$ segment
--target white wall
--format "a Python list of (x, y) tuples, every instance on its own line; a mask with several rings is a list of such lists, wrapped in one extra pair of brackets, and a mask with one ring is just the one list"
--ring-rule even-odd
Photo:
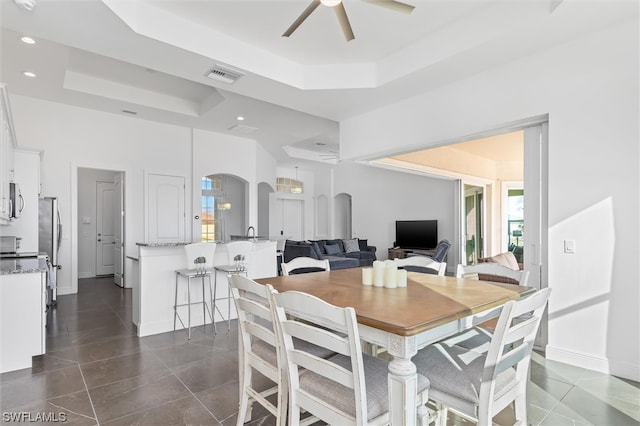
[(454, 238), (454, 204), (455, 182), (451, 180), (436, 179), (418, 175), (404, 173), (347, 162), (337, 165), (334, 169), (334, 194), (345, 193), (352, 195), (352, 232), (354, 237), (368, 240), (369, 244), (377, 247), (377, 259), (387, 259), (387, 249), (392, 247), (395, 237), (395, 220), (409, 220), (434, 219), (438, 220), (438, 239), (447, 239), (455, 245), (450, 248), (447, 263), (457, 264), (457, 244)]
[[(546, 354), (549, 358), (634, 379), (640, 380), (639, 249), (639, 88), (639, 28), (637, 13), (635, 19), (598, 33), (500, 67), (439, 89), (431, 91), (363, 115), (341, 122), (341, 153), (348, 158), (371, 157), (377, 154), (435, 145), (440, 142), (502, 127), (506, 124), (545, 114), (549, 114), (549, 234), (548, 285), (553, 288), (549, 308), (549, 343)], [(563, 254), (564, 239), (576, 240), (576, 254)]]
[[(195, 214), (200, 215), (201, 203), (200, 198), (201, 194), (200, 181), (202, 177), (215, 174), (227, 174), (234, 175), (248, 182), (248, 191), (247, 198), (249, 202), (249, 209), (247, 213), (248, 223), (244, 219), (237, 222), (257, 227), (257, 156), (258, 144), (254, 140), (211, 132), (193, 129), (193, 155), (192, 198), (193, 214), (190, 215), (192, 223), (193, 240), (199, 240), (199, 234), (201, 227), (201, 221), (195, 219)], [(232, 221), (238, 213), (234, 209), (232, 202), (232, 210), (225, 212)], [(245, 233), (237, 225), (232, 233)], [(271, 158), (266, 155), (261, 158)]]
[[(251, 223), (256, 223), (257, 151), (261, 151), (261, 162), (276, 164), (253, 140), (209, 132), (188, 129), (119, 115), (84, 109), (16, 95), (10, 95), (15, 126), (21, 147), (44, 150), (41, 167), (42, 196), (59, 196), (63, 227), (63, 235), (60, 256), (63, 268), (58, 275), (58, 295), (77, 292), (77, 283), (74, 272), (78, 266), (78, 245), (77, 210), (78, 168), (88, 168), (124, 171), (125, 178), (125, 255), (138, 255), (136, 243), (144, 241), (144, 175), (149, 172), (182, 176), (189, 182), (186, 192), (187, 218), (193, 218), (194, 192), (200, 188), (200, 179), (204, 174), (225, 173), (237, 175), (248, 181), (250, 189), (250, 207), (249, 216)], [(191, 238), (190, 219), (187, 223), (187, 239)], [(262, 176), (268, 180), (268, 174), (263, 167)]]

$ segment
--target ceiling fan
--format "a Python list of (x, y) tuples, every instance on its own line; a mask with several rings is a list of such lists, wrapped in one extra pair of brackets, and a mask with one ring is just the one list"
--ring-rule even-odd
[[(282, 37), (289, 37), (310, 15), (320, 4), (334, 9), (338, 20), (347, 41), (352, 41), (355, 37), (345, 10), (342, 0), (313, 0), (310, 4), (284, 33)], [(394, 0), (360, 0), (376, 5), (407, 14), (413, 12), (414, 6), (410, 5)]]

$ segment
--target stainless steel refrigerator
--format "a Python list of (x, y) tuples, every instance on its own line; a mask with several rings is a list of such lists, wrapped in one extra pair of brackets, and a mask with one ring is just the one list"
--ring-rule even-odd
[(57, 271), (61, 268), (58, 255), (62, 237), (62, 225), (59, 212), (58, 203), (58, 199), (54, 197), (45, 197), (39, 199), (39, 252), (47, 255), (49, 269), (47, 279), (47, 284), (50, 305), (55, 305), (57, 297), (56, 283), (57, 281)]

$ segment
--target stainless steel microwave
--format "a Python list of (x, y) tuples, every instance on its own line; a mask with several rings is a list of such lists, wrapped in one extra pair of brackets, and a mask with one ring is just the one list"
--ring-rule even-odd
[(19, 217), (23, 210), (25, 206), (24, 199), (20, 191), (19, 184), (11, 182), (10, 184), (9, 197), (10, 204), (9, 207), (9, 215), (10, 219), (14, 219)]

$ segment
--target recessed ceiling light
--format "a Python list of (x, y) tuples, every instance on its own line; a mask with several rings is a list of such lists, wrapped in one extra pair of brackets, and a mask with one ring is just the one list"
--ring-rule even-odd
[(239, 121), (243, 121), (246, 119), (242, 116), (238, 116), (235, 118)]
[(20, 39), (23, 43), (32, 45), (36, 43), (36, 40), (28, 36), (21, 36)]
[(36, 74), (34, 72), (28, 71), (23, 71), (23, 74), (25, 77), (34, 78), (36, 77)]
[(14, 0), (15, 5), (27, 11), (31, 11), (35, 8), (36, 4), (36, 0)]

